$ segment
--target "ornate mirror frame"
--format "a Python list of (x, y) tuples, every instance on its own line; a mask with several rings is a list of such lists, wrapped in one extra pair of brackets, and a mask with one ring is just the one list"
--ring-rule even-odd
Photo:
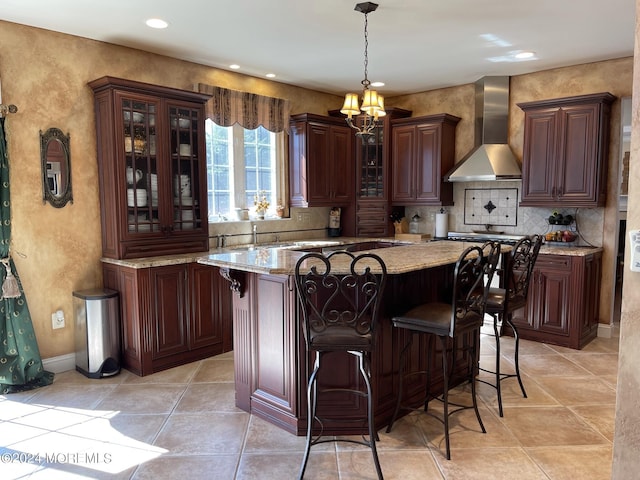
[(71, 177), (70, 148), (70, 138), (69, 134), (65, 135), (59, 128), (50, 128), (45, 132), (40, 131), (40, 146), (42, 178), (43, 198), (43, 203), (49, 202), (54, 208), (62, 208), (69, 202), (73, 203)]

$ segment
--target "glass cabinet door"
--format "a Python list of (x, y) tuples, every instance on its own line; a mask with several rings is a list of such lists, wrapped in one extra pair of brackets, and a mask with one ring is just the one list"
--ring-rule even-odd
[(132, 233), (162, 232), (162, 226), (158, 213), (158, 146), (156, 142), (156, 127), (158, 120), (158, 103), (126, 99), (122, 99), (122, 111), (124, 146), (125, 178), (127, 185), (127, 196), (126, 200), (127, 210), (127, 230)]
[(171, 162), (170, 166), (173, 210), (173, 226), (175, 231), (192, 230), (196, 228), (201, 228), (202, 220), (200, 213), (200, 207), (197, 200), (200, 196), (200, 180), (199, 176), (200, 162), (205, 161), (199, 157), (198, 140), (199, 111), (195, 109), (176, 106), (169, 106), (169, 120), (171, 136)]
[(383, 128), (379, 126), (374, 129), (374, 135), (367, 137), (365, 142), (359, 145), (360, 170), (359, 175), (360, 179), (359, 194), (360, 198), (383, 198), (385, 193), (384, 188)]
[(157, 102), (123, 98), (122, 103), (125, 172), (127, 187), (127, 230), (130, 234), (143, 233), (173, 233), (202, 228), (201, 210), (198, 202), (200, 191), (198, 138), (199, 110), (187, 107), (169, 105), (163, 108)]

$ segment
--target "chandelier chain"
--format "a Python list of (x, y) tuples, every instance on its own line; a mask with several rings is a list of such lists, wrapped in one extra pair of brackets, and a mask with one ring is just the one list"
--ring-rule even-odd
[(364, 32), (365, 47), (364, 50), (364, 78), (362, 82), (361, 82), (365, 89), (368, 89), (370, 85), (370, 81), (368, 79), (368, 14), (365, 13)]

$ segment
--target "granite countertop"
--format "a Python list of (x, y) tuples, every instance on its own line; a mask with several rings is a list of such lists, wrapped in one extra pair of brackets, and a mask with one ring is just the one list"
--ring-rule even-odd
[[(258, 273), (287, 274), (291, 273), (297, 261), (309, 248), (330, 247), (357, 243), (380, 242), (393, 242), (395, 246), (388, 248), (378, 248), (374, 251), (384, 260), (390, 274), (398, 274), (453, 263), (457, 260), (462, 251), (474, 243), (442, 240), (427, 242), (396, 241), (393, 237), (378, 238), (340, 237), (333, 239), (314, 239), (306, 241), (271, 244), (240, 246), (212, 249), (208, 252), (200, 252), (133, 259), (121, 259), (101, 258), (102, 262), (138, 269), (179, 264), (198, 263), (239, 270)], [(602, 251), (602, 247), (595, 247), (551, 245), (543, 245), (540, 254), (583, 256)]]
[[(388, 274), (400, 274), (455, 263), (464, 249), (476, 243), (443, 241), (435, 241), (426, 243), (400, 243), (392, 247), (367, 250), (376, 253), (385, 263)], [(306, 253), (302, 251), (274, 248), (258, 247), (253, 250), (233, 251), (221, 253), (211, 253), (198, 259), (198, 263), (254, 273), (283, 274), (292, 274), (297, 260)], [(359, 251), (359, 255), (365, 251)]]
[(564, 255), (571, 256), (584, 256), (595, 253), (603, 251), (602, 247), (577, 246), (571, 245), (553, 245), (543, 244), (540, 250), (540, 254)]

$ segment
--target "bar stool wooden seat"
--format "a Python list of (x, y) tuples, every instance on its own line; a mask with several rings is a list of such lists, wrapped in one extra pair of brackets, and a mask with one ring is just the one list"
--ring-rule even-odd
[[(446, 458), (450, 460), (449, 419), (450, 415), (464, 409), (473, 408), (482, 431), (486, 433), (477, 405), (475, 382), (478, 369), (479, 337), (485, 311), (485, 305), (488, 293), (488, 287), (496, 268), (500, 253), (500, 244), (496, 242), (489, 242), (482, 246), (473, 246), (466, 249), (460, 256), (455, 265), (452, 298), (451, 303), (433, 302), (419, 305), (400, 316), (392, 317), (394, 327), (409, 330), (411, 334), (400, 355), (399, 370), (399, 391), (395, 410), (386, 432), (390, 432), (400, 410), (404, 408), (415, 410), (414, 406), (403, 406), (402, 402), (404, 378), (421, 373), (426, 375), (426, 393), (424, 401), (424, 411), (438, 419), (444, 424), (446, 448)], [(455, 367), (456, 349), (459, 343), (465, 344), (460, 348), (466, 349), (468, 380), (471, 385), (472, 406), (449, 402), (449, 388), (450, 376)], [(406, 361), (415, 335), (429, 334), (429, 350), (426, 371), (404, 372)], [(432, 360), (435, 356), (435, 337), (439, 340), (442, 353), (443, 394), (439, 397), (431, 394), (431, 368)], [(428, 411), (428, 403), (432, 398), (443, 402), (444, 411), (442, 418)], [(453, 410), (449, 411), (449, 405), (455, 406)]]
[[(295, 268), (295, 278), (297, 295), (302, 315), (302, 324), (307, 354), (313, 358), (313, 367), (308, 380), (307, 395), (307, 434), (305, 451), (298, 479), (303, 479), (312, 445), (335, 441), (344, 441), (366, 445), (371, 449), (378, 478), (383, 479), (376, 448), (377, 434), (374, 423), (373, 400), (370, 373), (370, 357), (375, 345), (375, 338), (381, 299), (386, 281), (386, 267), (381, 258), (374, 254), (364, 253), (357, 256), (347, 251), (336, 251), (327, 256), (317, 253), (309, 253), (299, 259)], [(366, 398), (368, 415), (361, 420), (367, 424), (369, 439), (322, 438), (323, 420), (317, 415), (317, 395), (327, 392), (346, 392)], [(322, 365), (323, 355), (332, 352), (345, 352), (355, 357), (359, 373), (363, 380), (364, 389), (338, 388), (318, 389), (317, 377)], [(351, 368), (354, 363), (348, 362), (344, 368)]]
[[(516, 243), (507, 259), (507, 264), (502, 266), (499, 272), (502, 276), (500, 288), (490, 288), (486, 308), (486, 313), (492, 316), (495, 339), (496, 356), (495, 371), (482, 370), (495, 375), (494, 383), (483, 380), (479, 380), (496, 388), (498, 401), (499, 415), (503, 417), (501, 382), (508, 378), (516, 377), (524, 398), (528, 398), (521, 378), (519, 366), (519, 337), (517, 329), (512, 320), (513, 312), (526, 306), (528, 291), (533, 269), (542, 243), (542, 236), (538, 235), (524, 237)], [(500, 364), (501, 357), (500, 342), (501, 333), (505, 323), (511, 328), (515, 341), (514, 359), (515, 373), (511, 374), (501, 373)]]

